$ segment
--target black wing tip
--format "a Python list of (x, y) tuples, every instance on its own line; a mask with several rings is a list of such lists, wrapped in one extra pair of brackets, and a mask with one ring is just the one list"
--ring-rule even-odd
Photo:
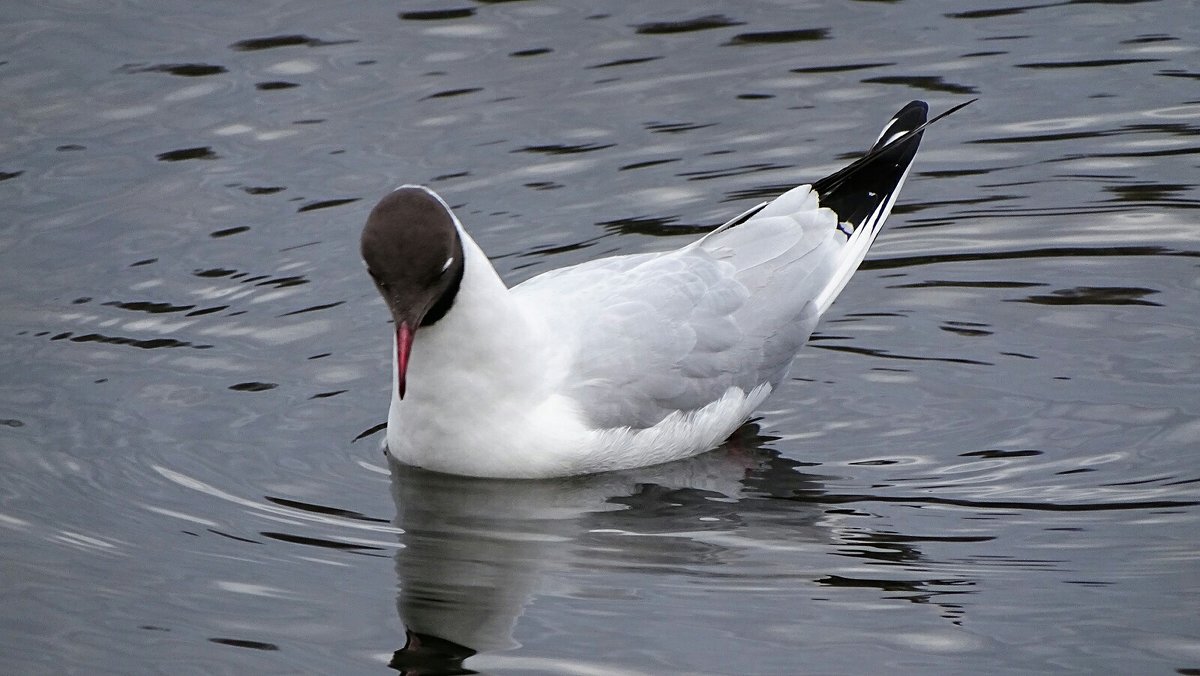
[(908, 103), (889, 120), (875, 145), (862, 157), (840, 170), (813, 183), (813, 188), (818, 194), (822, 204), (834, 210), (842, 223), (848, 221), (856, 227), (863, 216), (875, 210), (872, 201), (881, 201), (893, 192), (915, 157), (926, 127), (977, 100), (972, 99), (955, 106), (928, 120), (928, 103), (916, 99)]

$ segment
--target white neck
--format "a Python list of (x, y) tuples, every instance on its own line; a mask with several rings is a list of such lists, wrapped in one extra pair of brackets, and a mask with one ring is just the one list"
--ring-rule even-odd
[(399, 460), (420, 465), (439, 465), (448, 459), (442, 456), (434, 463), (427, 453), (453, 454), (459, 451), (454, 446), (488, 448), (498, 440), (463, 438), (478, 429), (500, 437), (504, 430), (527, 423), (531, 411), (539, 410), (558, 385), (545, 375), (563, 371), (551, 367), (562, 355), (547, 339), (541, 320), (512, 296), (481, 249), (460, 226), (464, 258), (463, 279), (451, 309), (434, 325), (418, 329), (414, 336), (403, 401), (398, 397), (393, 363), (393, 389), (388, 428), (388, 448)]

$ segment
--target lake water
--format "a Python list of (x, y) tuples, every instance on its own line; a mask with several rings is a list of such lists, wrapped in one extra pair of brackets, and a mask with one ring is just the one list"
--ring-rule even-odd
[[(191, 673), (786, 674), (1200, 673), (1200, 7), (1194, 2), (571, 2), (348, 3), (16, 0), (0, 6), (0, 668), (8, 674)], [(782, 189), (820, 177), (860, 154), (892, 113), (916, 97), (941, 110), (975, 96), (980, 101), (932, 127), (890, 224), (760, 417), (721, 449), (689, 461), (622, 474), (543, 482), (472, 481), (390, 466), (380, 449), (390, 387), (390, 326), (357, 256), (357, 232), (374, 201), (400, 182), (426, 183), (443, 193), (508, 281), (598, 256), (673, 247)]]

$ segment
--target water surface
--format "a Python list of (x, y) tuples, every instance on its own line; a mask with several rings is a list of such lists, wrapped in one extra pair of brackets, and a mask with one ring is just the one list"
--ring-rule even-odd
[[(653, 3), (640, 8), (577, 2), (315, 3), (54, 2), (0, 7), (0, 304), (0, 663), (6, 673), (574, 673), (1200, 673), (1200, 472), (1200, 301), (1198, 31), (1183, 2)], [(718, 451), (684, 462), (626, 473), (544, 482), (470, 481), (391, 466), (380, 450), (390, 380), (387, 317), (357, 259), (357, 233), (373, 201), (400, 182), (426, 183), (447, 197), (508, 281), (598, 256), (676, 247), (760, 200), (834, 170), (860, 153), (892, 112), (917, 97), (942, 110), (974, 96), (981, 100), (932, 129), (888, 228), (759, 418)]]

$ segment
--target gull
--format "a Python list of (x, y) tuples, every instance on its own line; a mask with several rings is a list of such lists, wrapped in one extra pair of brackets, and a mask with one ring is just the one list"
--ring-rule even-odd
[(442, 473), (499, 478), (548, 478), (629, 469), (682, 459), (713, 449), (740, 427), (783, 382), (796, 355), (866, 255), (896, 201), (927, 125), (972, 102), (962, 103), (926, 123), (928, 105), (913, 100), (890, 119), (866, 155), (824, 179), (792, 188), (772, 201), (759, 204), (685, 246), (668, 251), (611, 256), (549, 271), (509, 288), (443, 198), (427, 187), (405, 184), (382, 198), (370, 213), (361, 235), (361, 255), (394, 323), (392, 390), (386, 437), (387, 452), (399, 462)]

